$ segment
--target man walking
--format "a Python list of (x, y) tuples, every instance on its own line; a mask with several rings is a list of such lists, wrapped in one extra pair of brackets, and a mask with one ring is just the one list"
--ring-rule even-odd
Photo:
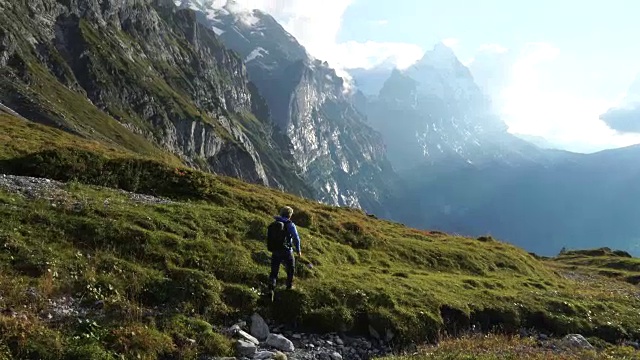
[(269, 276), (272, 301), (273, 298), (280, 266), (284, 263), (287, 275), (286, 287), (290, 290), (293, 286), (293, 281), (295, 265), (294, 250), (301, 256), (300, 239), (295, 224), (290, 220), (294, 210), (289, 206), (285, 206), (280, 211), (280, 215), (275, 217), (275, 221), (268, 226), (267, 233), (267, 240), (268, 250), (272, 252), (270, 278)]

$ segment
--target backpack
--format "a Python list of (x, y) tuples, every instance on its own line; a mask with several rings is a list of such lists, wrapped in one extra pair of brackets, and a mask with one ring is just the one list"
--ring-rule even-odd
[(287, 241), (288, 240), (289, 232), (286, 226), (287, 222), (278, 221), (276, 220), (269, 225), (267, 229), (267, 246), (268, 250), (272, 252), (274, 251), (285, 250), (289, 249), (289, 245)]

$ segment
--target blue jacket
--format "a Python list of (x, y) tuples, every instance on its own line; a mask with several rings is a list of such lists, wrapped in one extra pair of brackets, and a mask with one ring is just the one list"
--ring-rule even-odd
[(280, 216), (275, 216), (275, 220), (283, 222), (287, 225), (287, 229), (289, 233), (289, 236), (287, 240), (290, 248), (293, 247), (298, 253), (301, 251), (300, 244), (300, 238), (295, 225), (291, 220)]

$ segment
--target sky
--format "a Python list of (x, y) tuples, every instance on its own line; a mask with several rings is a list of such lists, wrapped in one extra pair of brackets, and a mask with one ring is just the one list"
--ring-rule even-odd
[(237, 0), (242, 6), (261, 9), (270, 13), (307, 48), (312, 55), (340, 69), (361, 67), (370, 68), (387, 61), (401, 68), (409, 66), (440, 40), (451, 47), (461, 61), (471, 69), (477, 82), (491, 95), (496, 110), (507, 124), (511, 132), (543, 137), (560, 148), (580, 152), (590, 152), (640, 143), (640, 133), (618, 133), (599, 118), (610, 108), (624, 106), (629, 97), (628, 89), (640, 73), (640, 46), (635, 45), (640, 31), (640, 0), (561, 0), (515, 1), (493, 0)]

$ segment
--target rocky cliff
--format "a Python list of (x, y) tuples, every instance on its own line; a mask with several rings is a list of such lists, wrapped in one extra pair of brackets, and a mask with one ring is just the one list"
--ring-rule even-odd
[(250, 82), (242, 60), (220, 43), (213, 32), (199, 24), (193, 11), (178, 9), (173, 2), (160, 0), (97, 1), (85, 0), (38, 0), (34, 1), (0, 1), (0, 101), (29, 119), (56, 126), (77, 134), (122, 145), (144, 154), (156, 154), (168, 150), (190, 165), (208, 171), (238, 177), (251, 182), (280, 187), (299, 193), (310, 193), (298, 177), (274, 137), (267, 107), (257, 90)]
[(272, 119), (286, 139), (290, 153), (303, 176), (316, 190), (321, 201), (333, 204), (359, 207), (378, 212), (384, 211), (383, 199), (389, 192), (394, 175), (390, 165), (386, 159), (382, 138), (365, 123), (365, 118), (354, 106), (346, 90), (347, 85), (326, 62), (315, 59), (271, 16), (258, 10), (248, 11), (237, 8), (233, 3), (221, 8), (215, 8), (208, 2), (184, 0), (176, 2), (182, 6), (199, 11), (199, 20), (217, 33), (226, 46), (234, 50), (244, 59), (251, 80), (263, 95), (271, 111)]

